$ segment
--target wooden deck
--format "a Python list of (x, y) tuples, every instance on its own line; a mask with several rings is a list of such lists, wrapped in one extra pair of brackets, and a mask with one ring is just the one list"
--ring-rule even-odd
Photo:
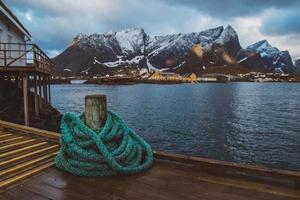
[(42, 130), (22, 126), (0, 121), (0, 175), (0, 184), (2, 191), (0, 195), (0, 200), (17, 199), (109, 199), (128, 199), (132, 200), (137, 199), (160, 199), (164, 200), (177, 199), (233, 200), (262, 199), (266, 200), (289, 199), (300, 199), (300, 190), (299, 186), (300, 176), (298, 172), (243, 165), (213, 160), (159, 152), (155, 152), (155, 161), (153, 167), (145, 173), (128, 176), (122, 176), (106, 178), (88, 178), (78, 177), (56, 169), (53, 163), (53, 158), (58, 149), (58, 134)]
[(5, 74), (28, 73), (32, 74), (30, 75), (41, 73), (39, 74), (51, 75), (54, 70), (54, 64), (50, 58), (35, 44), (23, 43), (0, 43), (0, 73)]

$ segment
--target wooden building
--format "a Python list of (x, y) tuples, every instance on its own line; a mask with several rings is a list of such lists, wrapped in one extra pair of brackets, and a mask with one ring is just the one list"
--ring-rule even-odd
[(186, 74), (182, 76), (183, 80), (189, 82), (197, 82), (198, 80), (198, 78), (196, 74), (194, 73), (188, 73), (190, 74)]
[(215, 73), (210, 73), (212, 74), (207, 74), (201, 75), (198, 79), (198, 81), (203, 82), (226, 82), (230, 81), (230, 75)]
[(150, 75), (149, 79), (152, 80), (182, 80), (182, 77), (178, 74), (171, 72), (163, 72), (157, 71), (155, 72), (151, 75)]
[[(28, 103), (28, 98), (30, 90), (35, 93), (34, 102), (36, 115), (39, 115), (40, 110), (43, 109), (43, 104), (51, 102), (49, 80), (54, 68), (54, 65), (49, 57), (35, 44), (29, 43), (31, 36), (29, 32), (12, 12), (4, 3), (3, 1), (0, 1), (0, 85), (4, 86), (5, 81), (9, 81), (15, 85), (15, 89), (18, 90), (22, 89), (24, 104), (24, 123), (27, 127), (29, 124)], [(0, 92), (0, 98), (3, 97), (3, 92)]]

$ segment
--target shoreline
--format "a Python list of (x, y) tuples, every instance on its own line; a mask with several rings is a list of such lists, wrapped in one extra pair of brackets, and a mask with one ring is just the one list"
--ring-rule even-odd
[[(82, 83), (83, 84), (90, 85), (94, 84), (99, 85), (126, 85), (147, 84), (158, 84), (162, 85), (179, 84), (184, 84), (188, 83), (191, 84), (212, 83), (229, 83), (233, 82), (248, 83), (300, 83), (300, 80), (294, 81), (258, 81), (242, 80), (222, 81), (195, 81), (195, 82), (176, 80), (156, 80), (142, 79), (138, 79), (122, 78), (120, 79), (89, 79)], [(50, 83), (53, 85), (68, 84), (72, 84), (71, 81), (74, 80), (82, 80), (81, 78), (75, 79), (77, 78), (67, 79), (69, 78), (66, 78), (62, 79), (51, 79)]]

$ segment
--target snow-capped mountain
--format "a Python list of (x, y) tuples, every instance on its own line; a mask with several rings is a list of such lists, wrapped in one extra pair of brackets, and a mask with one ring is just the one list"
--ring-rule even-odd
[(264, 66), (267, 70), (272, 71), (291, 73), (293, 72), (293, 63), (290, 55), (288, 51), (281, 51), (277, 48), (270, 45), (267, 40), (263, 40), (247, 47), (246, 49), (249, 50), (253, 51), (259, 54), (263, 60)]
[(74, 75), (85, 74), (93, 75), (113, 70), (117, 70), (122, 67), (132, 67), (145, 68), (149, 71), (156, 70), (171, 71), (175, 71), (179, 73), (198, 72), (212, 66), (237, 65), (235, 64), (249, 66), (258, 65), (254, 68), (281, 69), (285, 71), (290, 70), (290, 57), (288, 52), (281, 51), (269, 45), (267, 41), (262, 41), (248, 47), (246, 51), (252, 52), (257, 54), (254, 60), (252, 57), (249, 63), (249, 54), (241, 53), (243, 50), (240, 45), (237, 32), (230, 26), (225, 27), (220, 26), (215, 28), (195, 33), (177, 34), (162, 36), (151, 36), (145, 33), (144, 29), (135, 28), (123, 30), (119, 32), (110, 32), (102, 34), (83, 35), (81, 34), (74, 38), (71, 45), (62, 53), (53, 59), (56, 65), (58, 74), (67, 71)]
[(295, 73), (300, 74), (300, 58), (299, 58), (295, 60), (294, 66), (295, 68), (294, 69)]

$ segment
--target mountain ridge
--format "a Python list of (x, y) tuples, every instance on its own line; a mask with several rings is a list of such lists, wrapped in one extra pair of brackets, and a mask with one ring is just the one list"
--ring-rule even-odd
[[(276, 70), (290, 73), (294, 70), (294, 66), (292, 62), (288, 51), (281, 51), (275, 47), (273, 47), (265, 40), (260, 41), (243, 49), (240, 44), (237, 32), (229, 25), (225, 27), (221, 26), (198, 32), (171, 34), (163, 36), (151, 36), (146, 33), (143, 28), (139, 28), (125, 29), (118, 32), (110, 32), (99, 34), (86, 35), (82, 34), (77, 35), (73, 40), (70, 46), (53, 60), (57, 67), (57, 74), (60, 74), (67, 70), (74, 75), (84, 74), (88, 75), (92, 75), (106, 72), (123, 67), (137, 67), (140, 69), (145, 68), (149, 71), (157, 70), (174, 71), (179, 73), (196, 72), (202, 71), (211, 66), (239, 65), (247, 67), (246, 60), (248, 64), (254, 62), (257, 68), (272, 71)], [(255, 59), (251, 56), (250, 55), (255, 55)]]

